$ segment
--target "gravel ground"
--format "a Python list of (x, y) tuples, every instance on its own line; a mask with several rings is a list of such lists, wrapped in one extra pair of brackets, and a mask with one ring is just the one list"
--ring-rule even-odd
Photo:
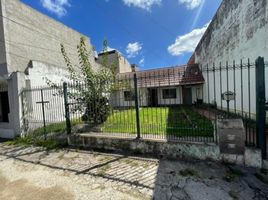
[(237, 199), (268, 199), (268, 187), (264, 183), (267, 177), (267, 172), (254, 169), (248, 169), (211, 162), (191, 161), (171, 161), (165, 160), (149, 159), (112, 154), (71, 150), (50, 151), (48, 152), (40, 148), (32, 147), (20, 147), (8, 146), (3, 143), (0, 146), (0, 200), (7, 200), (84, 200), (88, 199), (92, 200), (96, 199), (100, 200), (113, 199), (120, 200), (149, 199), (162, 200), (169, 199), (173, 200), (186, 199), (192, 200)]

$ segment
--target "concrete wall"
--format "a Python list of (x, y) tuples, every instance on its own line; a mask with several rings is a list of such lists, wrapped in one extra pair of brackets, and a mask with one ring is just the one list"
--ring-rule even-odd
[[(4, 39), (5, 41), (4, 32), (4, 25), (2, 20), (0, 20), (0, 78), (4, 78), (3, 75), (3, 74), (7, 74), (7, 67), (6, 60), (6, 56), (5, 51), (6, 53), (5, 47), (6, 49), (5, 44)], [(0, 13), (1, 17), (3, 15), (2, 8), (2, 4), (0, 4)]]
[(103, 64), (106, 55), (108, 58), (108, 62), (111, 64), (116, 66), (116, 73), (123, 73), (132, 72), (131, 64), (128, 61), (121, 53), (115, 50), (111, 50), (113, 51), (107, 52), (106, 54), (100, 53), (102, 54), (99, 54), (97, 62), (101, 64)]
[[(8, 70), (9, 74), (15, 71), (24, 72), (28, 65), (30, 60), (34, 60), (52, 64), (56, 66), (62, 67), (66, 66), (60, 51), (60, 44), (64, 44), (67, 52), (71, 60), (74, 64), (78, 64), (78, 60), (76, 47), (80, 40), (82, 34), (56, 21), (26, 5), (18, 0), (1, 0), (2, 10), (4, 17), (0, 17), (3, 22), (5, 31), (5, 40), (7, 56)], [(92, 50), (92, 47), (90, 43), (90, 39), (86, 36), (88, 47)], [(96, 67), (93, 51), (92, 51), (91, 61)]]
[(187, 159), (192, 160), (194, 159), (219, 161), (227, 163), (231, 163), (244, 166), (250, 167), (254, 167), (258, 168), (267, 167), (261, 158), (261, 152), (255, 149), (247, 148), (243, 155), (229, 154), (221, 154), (220, 151), (219, 146), (214, 144), (197, 143), (185, 142), (175, 142), (163, 140), (153, 139), (142, 139), (120, 138), (114, 136), (93, 134), (81, 134), (79, 135), (73, 135), (68, 138), (68, 142), (71, 146), (83, 148), (92, 150), (111, 151), (132, 154), (137, 154), (148, 155), (159, 158), (178, 159)]
[(219, 64), (221, 61), (224, 65), (228, 60), (231, 64), (235, 60), (240, 64), (240, 59), (244, 59), (245, 63), (249, 57), (253, 62), (259, 56), (267, 57), (268, 45), (268, 4), (267, 0), (223, 0), (221, 5), (202, 39), (196, 49), (195, 54), (195, 62), (201, 64), (205, 67), (208, 63), (211, 68), (213, 63)]
[[(268, 60), (268, 4), (267, 0), (223, 0), (221, 5), (207, 30), (196, 49), (194, 54), (195, 56), (195, 62), (203, 66), (213, 67), (213, 63), (215, 63), (216, 67), (219, 67), (221, 62), (224, 69), (228, 61), (230, 66), (231, 69), (234, 62), (239, 65), (241, 59), (244, 64), (248, 64), (248, 57), (253, 64), (258, 56), (265, 57), (266, 61)], [(241, 70), (236, 68), (236, 71), (229, 70), (229, 90), (236, 91), (236, 107), (238, 111), (242, 111), (242, 101), (241, 84), (243, 89), (244, 112), (252, 112), (254, 116), (256, 108), (255, 107), (256, 102), (255, 97), (255, 70), (250, 68), (249, 72), (246, 68), (242, 71), (242, 81), (241, 78)], [(216, 94), (216, 100), (214, 97), (213, 73), (209, 73), (210, 84), (208, 87), (208, 81), (207, 74), (204, 73), (205, 82), (204, 89), (204, 98), (207, 102), (208, 89), (209, 87), (210, 99), (210, 103), (215, 100), (219, 106), (221, 105), (220, 94), (220, 87), (219, 80), (220, 72), (216, 71), (215, 76), (217, 77), (215, 86)], [(222, 74), (223, 92), (227, 91), (227, 75), (226, 70), (222, 70)], [(232, 100), (230, 107), (233, 110), (235, 106), (235, 102)], [(223, 101), (223, 107), (226, 108), (227, 106), (225, 101)], [(266, 69), (266, 75), (268, 78), (268, 72)], [(251, 98), (251, 102), (249, 104), (249, 98)], [(237, 88), (233, 88), (235, 84)], [(268, 79), (266, 79), (267, 83), (268, 85)]]

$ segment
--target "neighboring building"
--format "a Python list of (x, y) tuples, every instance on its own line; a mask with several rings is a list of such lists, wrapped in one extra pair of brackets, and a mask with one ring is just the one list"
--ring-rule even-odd
[[(64, 44), (71, 61), (75, 64), (79, 64), (76, 47), (79, 43), (82, 35), (87, 39), (88, 48), (93, 49), (90, 43), (90, 39), (78, 32), (42, 14), (18, 0), (0, 0), (0, 137), (6, 137), (11, 138), (20, 134), (23, 129), (23, 119), (22, 114), (23, 110), (21, 104), (21, 92), (24, 87), (31, 88), (38, 86), (46, 86), (46, 78), (56, 83), (60, 83), (64, 80), (68, 79), (68, 73), (60, 49), (60, 44)], [(31, 114), (32, 106), (42, 106), (36, 103), (41, 98), (38, 93), (38, 100), (31, 97), (31, 107), (25, 111)], [(100, 67), (93, 55), (89, 57), (94, 68)], [(55, 111), (51, 110), (50, 115), (57, 119), (58, 117)], [(45, 93), (44, 95), (49, 101), (53, 101), (52, 96)]]
[(134, 88), (134, 84), (133, 79), (135, 73), (137, 77), (137, 85), (139, 89), (139, 98), (140, 106), (149, 106), (154, 107), (158, 106), (175, 105), (186, 104), (191, 105), (198, 102), (198, 100), (202, 102), (202, 88), (204, 83), (204, 79), (198, 65), (191, 65), (187, 66), (178, 66), (159, 69), (145, 71), (141, 71), (121, 74), (118, 74), (118, 80), (121, 84), (120, 90), (115, 94), (111, 100), (111, 104), (115, 107), (133, 107), (135, 103), (133, 96)]
[[(256, 100), (255, 69), (254, 67), (250, 67), (249, 71), (246, 66), (242, 71), (239, 68), (242, 58), (242, 63), (247, 66), (249, 57), (251, 63), (253, 64), (258, 56), (264, 57), (267, 62), (268, 58), (268, 0), (223, 0), (222, 3), (197, 47), (189, 63), (193, 64), (194, 63), (199, 64), (200, 68), (206, 69), (207, 68), (212, 69), (214, 63), (216, 68), (219, 68), (221, 62), (222, 70), (222, 91), (225, 92), (229, 86), (229, 91), (236, 91), (236, 101), (230, 101), (230, 109), (241, 112), (242, 108), (247, 115), (250, 111), (253, 116), (256, 111)], [(223, 104), (223, 108), (227, 107), (226, 101), (221, 102), (220, 85), (219, 76), (220, 78), (220, 71), (216, 69), (215, 76), (217, 77), (215, 86), (215, 90), (214, 87), (212, 73), (207, 76), (205, 71), (203, 74), (205, 79), (204, 92), (204, 100), (208, 102), (208, 92), (211, 97), (215, 96), (213, 91), (217, 91), (215, 95), (216, 99), (210, 97), (211, 104), (213, 100), (219, 105)], [(229, 79), (227, 85), (227, 74), (225, 69), (227, 61), (229, 66)], [(232, 70), (234, 61), (237, 66), (235, 72)], [(268, 75), (266, 72), (266, 84), (268, 86)], [(208, 76), (210, 80), (210, 84), (208, 85)], [(268, 95), (268, 87), (266, 87), (266, 92)]]
[[(107, 60), (107, 61), (110, 65), (114, 66), (116, 70), (116, 74), (123, 73), (132, 72), (132, 66), (124, 56), (118, 51), (114, 49), (106, 52), (102, 52), (98, 54), (98, 58), (96, 59), (99, 64), (104, 64), (103, 61), (104, 63), (106, 58)], [(104, 57), (106, 56), (107, 58)]]

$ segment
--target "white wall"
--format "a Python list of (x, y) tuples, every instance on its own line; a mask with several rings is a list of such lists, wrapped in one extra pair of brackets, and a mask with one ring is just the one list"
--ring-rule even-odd
[[(126, 90), (119, 91), (115, 93), (111, 96), (110, 102), (113, 107), (135, 107), (135, 101), (125, 101), (124, 95), (124, 91), (130, 91), (126, 89)], [(139, 89), (139, 100), (140, 106), (147, 106), (148, 104), (148, 92), (147, 88), (143, 88)]]
[[(207, 66), (212, 70), (213, 62), (218, 69), (221, 63), (224, 69), (228, 61), (231, 69), (229, 72), (229, 91), (236, 91), (236, 105), (233, 100), (230, 104), (230, 108), (234, 110), (235, 104), (238, 111), (242, 111), (242, 98), (245, 112), (249, 112), (256, 113), (255, 82), (255, 69), (249, 69), (250, 78), (248, 78), (248, 72), (247, 68), (243, 69), (242, 72), (243, 79), (241, 82), (241, 70), (237, 68), (235, 73), (232, 71), (233, 60), (239, 67), (241, 58), (244, 65), (247, 64), (249, 58), (251, 63), (254, 63), (257, 57), (260, 56), (264, 57), (267, 62), (268, 60), (268, 0), (263, 0), (254, 1), (252, 0), (223, 0), (223, 1), (220, 7), (207, 30), (196, 49), (194, 54), (196, 63), (200, 64), (203, 68)], [(214, 98), (214, 94), (213, 73), (209, 73), (209, 81), (205, 72), (204, 75), (205, 80), (204, 91), (204, 98), (205, 102), (212, 101)], [(220, 93), (220, 83), (219, 72), (215, 71), (216, 81), (216, 97), (217, 105), (221, 106)], [(227, 79), (226, 70), (222, 70), (222, 92), (227, 91)], [(266, 85), (268, 86), (268, 71), (266, 69)], [(208, 100), (208, 81), (210, 82), (209, 91), (210, 97)], [(226, 102), (222, 101), (223, 108), (227, 107)], [(243, 98), (241, 91), (241, 84), (243, 89)], [(268, 88), (266, 86), (266, 92), (268, 95)], [(235, 74), (235, 82), (233, 76)], [(251, 92), (249, 94), (249, 87)]]
[[(158, 88), (158, 104), (161, 105), (172, 105), (181, 104), (183, 103), (182, 92), (182, 88), (180, 87), (164, 87), (162, 88)], [(163, 90), (166, 89), (174, 89), (176, 88), (176, 99), (163, 99)]]
[(195, 85), (191, 86), (192, 90), (192, 103), (194, 104), (197, 100), (198, 99), (202, 99), (202, 91), (203, 85), (198, 85), (194, 86)]

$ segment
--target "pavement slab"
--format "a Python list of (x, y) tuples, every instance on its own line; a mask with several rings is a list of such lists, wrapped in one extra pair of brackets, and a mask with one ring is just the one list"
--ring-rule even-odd
[(18, 200), (36, 200), (56, 200), (60, 199), (67, 200), (79, 200), (94, 199), (98, 200), (113, 199), (119, 199), (126, 200), (130, 199), (181, 200), (210, 200), (220, 199), (224, 200), (241, 199), (268, 199), (268, 187), (265, 182), (267, 176), (267, 172), (259, 169), (247, 168), (208, 161), (161, 160), (157, 159), (89, 151), (83, 151), (71, 149), (48, 151), (42, 148), (37, 147), (17, 146), (10, 146), (5, 143), (0, 143), (0, 200), (7, 200), (11, 199)]

